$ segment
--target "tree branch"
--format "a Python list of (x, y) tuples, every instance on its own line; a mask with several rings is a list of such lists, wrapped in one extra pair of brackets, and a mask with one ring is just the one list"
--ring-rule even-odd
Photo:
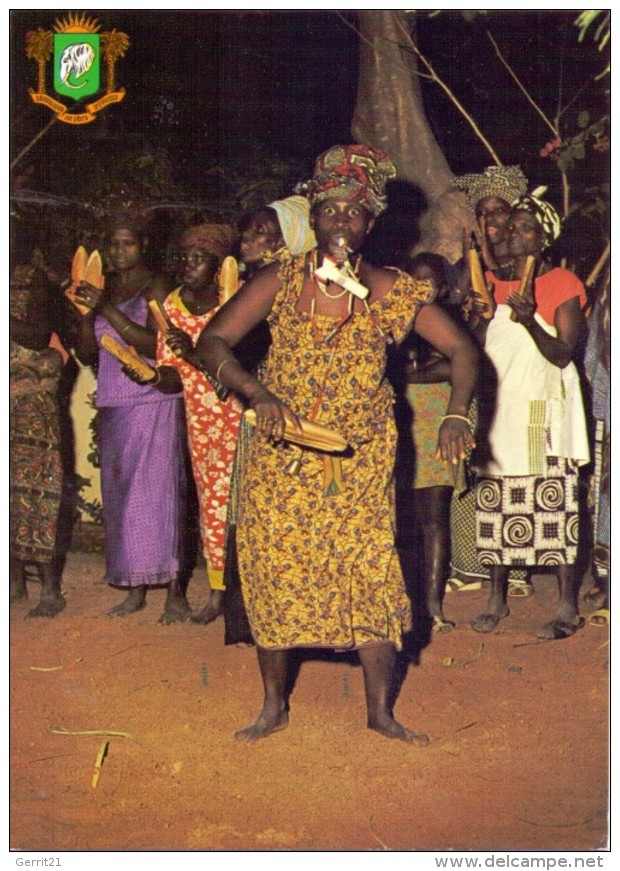
[(336, 10), (336, 16), (359, 37), (360, 40), (365, 42), (374, 52), (375, 48), (374, 44), (363, 35), (360, 30), (347, 20), (342, 13)]
[(556, 138), (559, 134), (559, 132), (544, 112), (533, 99), (525, 87), (521, 82), (501, 53), (495, 41), (489, 31), (486, 31), (488, 37), (494, 47), (498, 57), (528, 101), (549, 127)]
[[(411, 70), (411, 72), (420, 77), (436, 83), (446, 94), (458, 110), (468, 122), (476, 135), (487, 149), (497, 165), (502, 166), (502, 162), (489, 142), (475, 121), (448, 86), (436, 72), (428, 60), (420, 51), (415, 44), (410, 34), (404, 27), (401, 21), (396, 21), (403, 32), (410, 47), (388, 40), (384, 40), (397, 45), (404, 51), (413, 51), (430, 73), (426, 76), (418, 70)], [(377, 50), (375, 45), (367, 39), (363, 35), (356, 27), (346, 20), (340, 12), (336, 12), (337, 16), (349, 27), (367, 44), (375, 51)]]
[(40, 130), (38, 134), (24, 147), (10, 165), (10, 170), (13, 170), (14, 168), (20, 161), (44, 135), (57, 120), (57, 116), (55, 114), (45, 127)]
[(609, 241), (592, 270), (585, 281), (585, 287), (589, 289), (593, 287), (610, 254), (611, 245)]
[(441, 78), (437, 73), (428, 59), (424, 56), (415, 43), (411, 35), (404, 27), (401, 21), (397, 21), (399, 25), (404, 32), (411, 49), (428, 70), (431, 79), (440, 87), (471, 126), (476, 135), (487, 149), (495, 162), (499, 166), (504, 165), (489, 142), (473, 118), (449, 87)]
[[(364, 42), (371, 48), (373, 52), (376, 51), (376, 46), (362, 34), (362, 32), (344, 17), (340, 12), (336, 11), (336, 16), (341, 19), (344, 24), (348, 27), (358, 36), (360, 40)], [(410, 72), (418, 77), (431, 81), (433, 80), (433, 76), (422, 73), (418, 70), (411, 69)], [(399, 46), (400, 48), (404, 48), (401, 44), (383, 37), (384, 41)]]

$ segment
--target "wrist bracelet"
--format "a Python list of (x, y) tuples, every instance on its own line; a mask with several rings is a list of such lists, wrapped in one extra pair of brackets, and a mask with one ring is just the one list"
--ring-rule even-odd
[(447, 419), (457, 419), (462, 421), (466, 423), (471, 431), (472, 427), (469, 419), (465, 416), (458, 414), (447, 414), (442, 418), (440, 422), (440, 427)]
[(225, 358), (219, 365), (216, 372), (216, 380), (220, 383), (220, 374), (222, 369), (225, 364), (232, 362), (234, 363), (239, 362), (234, 358)]

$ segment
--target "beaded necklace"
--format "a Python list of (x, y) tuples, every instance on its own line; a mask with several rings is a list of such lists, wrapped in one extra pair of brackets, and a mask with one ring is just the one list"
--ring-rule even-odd
[[(316, 292), (311, 304), (311, 320), (314, 343), (319, 346), (322, 342), (329, 344), (351, 318), (354, 312), (354, 296), (350, 292), (348, 310), (345, 314), (332, 329), (331, 328), (323, 339), (319, 332), (315, 321), (316, 307)], [(367, 299), (362, 299), (364, 309), (374, 327), (385, 340), (387, 344), (392, 344), (393, 340), (391, 336), (386, 334), (378, 322), (368, 303)], [(325, 292), (321, 286), (322, 283), (316, 279), (313, 274), (316, 267), (316, 251), (312, 253), (311, 271), (315, 284), (328, 298), (333, 299), (339, 298), (348, 291), (344, 290), (335, 296), (331, 296)], [(361, 260), (361, 254), (356, 263), (354, 270), (354, 274), (358, 277)]]
[(313, 298), (311, 304), (311, 321), (314, 343), (319, 346), (322, 342), (329, 344), (353, 315), (354, 296), (350, 294), (348, 308), (348, 310), (333, 328), (329, 330), (325, 337), (321, 337), (315, 320), (316, 308), (316, 297)]
[(323, 294), (327, 298), (331, 300), (336, 300), (344, 296), (347, 292), (346, 288), (342, 288), (341, 291), (334, 294), (329, 293), (327, 289), (327, 285), (325, 284), (315, 277), (314, 276), (314, 281), (316, 286)]
[[(314, 342), (317, 346), (323, 343), (329, 344), (336, 336), (353, 315), (354, 305), (354, 298), (353, 294), (349, 294), (348, 310), (328, 332), (324, 337), (321, 337), (315, 320), (317, 299), (316, 292), (317, 288), (328, 300), (336, 300), (342, 298), (348, 291), (344, 288), (334, 294), (328, 292), (327, 285), (320, 281), (315, 274), (318, 265), (317, 260), (317, 249), (314, 249), (311, 256), (310, 263), (310, 274), (313, 280), (315, 289), (315, 294), (311, 303), (311, 322)], [(353, 270), (356, 277), (359, 276), (359, 271), (361, 260), (361, 256), (359, 256)]]
[[(354, 312), (355, 298), (350, 292), (347, 311), (323, 338), (320, 334), (315, 319), (316, 311), (317, 289), (323, 291), (318, 281), (314, 278), (315, 291), (310, 311), (313, 339), (316, 346), (329, 345), (351, 318)], [(323, 477), (324, 494), (328, 496), (337, 495), (342, 488), (343, 476), (342, 456), (325, 453), (323, 457), (324, 468)], [(325, 400), (325, 390), (337, 350), (332, 346), (327, 360), (321, 384), (307, 417), (310, 421), (315, 421)], [(298, 447), (290, 461), (285, 465), (284, 473), (295, 476), (301, 473), (304, 448)], [(392, 338), (382, 330), (366, 299), (363, 299), (364, 308), (371, 322), (388, 344)], [(316, 268), (316, 250), (306, 263), (310, 265), (310, 276)], [(330, 299), (341, 297), (345, 291), (336, 296), (325, 294)], [(355, 263), (358, 271), (361, 258)], [(305, 275), (305, 265), (299, 270)]]

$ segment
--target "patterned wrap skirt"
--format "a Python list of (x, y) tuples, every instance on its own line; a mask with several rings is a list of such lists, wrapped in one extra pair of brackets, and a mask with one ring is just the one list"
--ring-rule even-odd
[(476, 490), (476, 543), (480, 565), (572, 565), (576, 561), (579, 532), (578, 471), (565, 458), (547, 457), (545, 475), (490, 477), (480, 477)]
[(61, 501), (63, 473), (60, 450), (60, 426), (57, 391), (63, 362), (58, 351), (49, 347), (41, 351), (29, 349), (10, 341), (10, 398), (9, 421), (10, 475), (10, 556), (23, 562), (49, 563), (55, 555), (57, 524)]
[(60, 508), (62, 484), (62, 466), (60, 452), (60, 438), (59, 415), (56, 396), (47, 392), (34, 392), (11, 399), (10, 414), (10, 556), (25, 562), (49, 563), (54, 557), (58, 516)]

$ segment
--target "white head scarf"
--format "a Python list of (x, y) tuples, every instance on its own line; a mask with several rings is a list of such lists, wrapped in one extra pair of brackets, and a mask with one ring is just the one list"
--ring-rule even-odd
[(285, 199), (272, 202), (268, 206), (276, 211), (285, 243), (291, 254), (296, 255), (309, 251), (317, 245), (316, 237), (309, 223), (310, 205), (306, 197), (299, 195), (294, 195)]

